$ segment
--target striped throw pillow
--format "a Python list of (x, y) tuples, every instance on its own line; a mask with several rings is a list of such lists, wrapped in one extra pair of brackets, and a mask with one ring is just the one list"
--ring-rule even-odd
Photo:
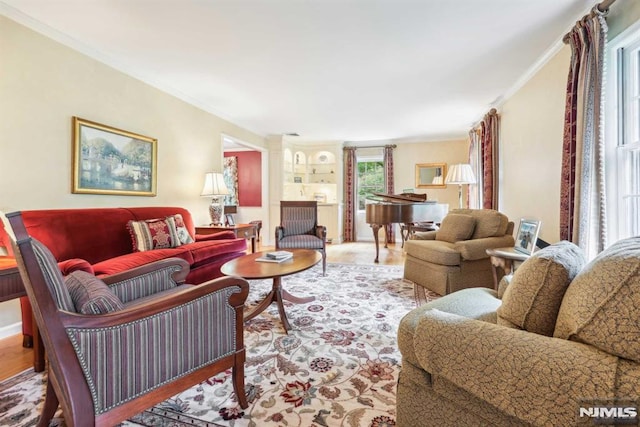
[(65, 283), (75, 307), (76, 312), (84, 314), (104, 314), (115, 311), (122, 310), (124, 307), (122, 302), (104, 282), (93, 275), (84, 271), (76, 271), (65, 277)]
[(177, 247), (181, 245), (174, 217), (169, 217), (162, 219), (154, 219), (139, 221), (128, 221), (127, 227), (132, 238), (133, 248), (134, 251), (146, 251), (154, 249), (161, 249)]

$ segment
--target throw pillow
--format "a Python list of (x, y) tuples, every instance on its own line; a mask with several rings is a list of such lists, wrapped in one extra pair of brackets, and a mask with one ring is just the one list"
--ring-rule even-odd
[(176, 214), (168, 218), (173, 218), (178, 237), (181, 244), (185, 244), (192, 243), (195, 241), (188, 231), (181, 214)]
[(608, 353), (640, 363), (640, 276), (640, 236), (618, 241), (602, 252), (584, 268), (569, 286), (561, 306), (555, 330), (554, 337), (572, 340), (592, 345)]
[(567, 241), (562, 241), (549, 246), (535, 253), (522, 264), (514, 273), (509, 284), (504, 291), (501, 307), (497, 311), (499, 324), (506, 326), (512, 326), (532, 332), (552, 337), (554, 330), (559, 309), (568, 286), (574, 278), (586, 263), (584, 252), (576, 245)]
[(104, 314), (115, 311), (122, 310), (124, 307), (120, 300), (103, 281), (93, 275), (83, 271), (75, 271), (65, 278), (66, 285), (77, 312), (84, 314)]
[(473, 234), (476, 223), (475, 219), (472, 216), (463, 214), (448, 214), (443, 220), (439, 229), (436, 234), (436, 240), (450, 242), (448, 243), (453, 243), (464, 240), (468, 240)]
[(175, 222), (172, 217), (170, 220), (166, 219), (154, 219), (138, 221), (128, 221), (127, 226), (132, 238), (134, 251), (145, 251), (155, 249), (171, 248), (180, 246), (180, 242), (176, 228)]

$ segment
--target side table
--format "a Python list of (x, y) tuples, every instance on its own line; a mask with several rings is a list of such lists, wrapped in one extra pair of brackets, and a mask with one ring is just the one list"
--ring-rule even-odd
[(511, 247), (504, 247), (506, 248), (487, 249), (486, 252), (490, 257), (493, 272), (494, 284), (495, 289), (497, 290), (499, 281), (497, 268), (501, 268), (506, 276), (516, 270), (518, 264), (521, 263), (530, 257), (530, 255), (520, 252)]
[(256, 239), (257, 235), (256, 228), (257, 228), (255, 224), (238, 224), (231, 226), (196, 226), (196, 234), (201, 234), (206, 235), (213, 234), (225, 231), (233, 231), (236, 237), (239, 238), (251, 239), (251, 245), (252, 253), (256, 253)]
[[(0, 259), (0, 302), (22, 297), (27, 296), (20, 275), (15, 259), (11, 257), (1, 256)], [(33, 318), (32, 325), (32, 343), (34, 354), (34, 372), (42, 372), (45, 368), (45, 362), (44, 347), (40, 337), (36, 321)], [(30, 347), (30, 345), (23, 345), (26, 347)], [(24, 344), (28, 344), (26, 341)]]

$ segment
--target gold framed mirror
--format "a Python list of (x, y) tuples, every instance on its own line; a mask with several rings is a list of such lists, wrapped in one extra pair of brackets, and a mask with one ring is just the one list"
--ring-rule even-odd
[(446, 163), (425, 163), (421, 164), (416, 164), (415, 173), (415, 184), (416, 188), (442, 188), (446, 187), (445, 179), (447, 171), (446, 168), (447, 167)]

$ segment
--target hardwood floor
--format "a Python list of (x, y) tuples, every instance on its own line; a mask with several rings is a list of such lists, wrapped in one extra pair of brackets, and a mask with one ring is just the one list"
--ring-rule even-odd
[[(2, 362), (0, 365), (0, 382), (27, 369), (33, 365), (33, 350), (22, 347), (22, 335), (19, 334), (0, 340), (0, 359)], [(358, 242), (356, 243), (347, 243), (336, 245), (327, 245), (327, 262), (332, 263), (365, 264), (372, 264), (375, 257), (375, 247), (373, 242)], [(381, 244), (379, 256), (379, 265), (403, 265), (404, 261), (404, 254), (400, 244), (391, 244), (385, 249)], [(258, 244), (257, 250), (271, 250), (274, 248), (269, 246), (262, 247)]]

